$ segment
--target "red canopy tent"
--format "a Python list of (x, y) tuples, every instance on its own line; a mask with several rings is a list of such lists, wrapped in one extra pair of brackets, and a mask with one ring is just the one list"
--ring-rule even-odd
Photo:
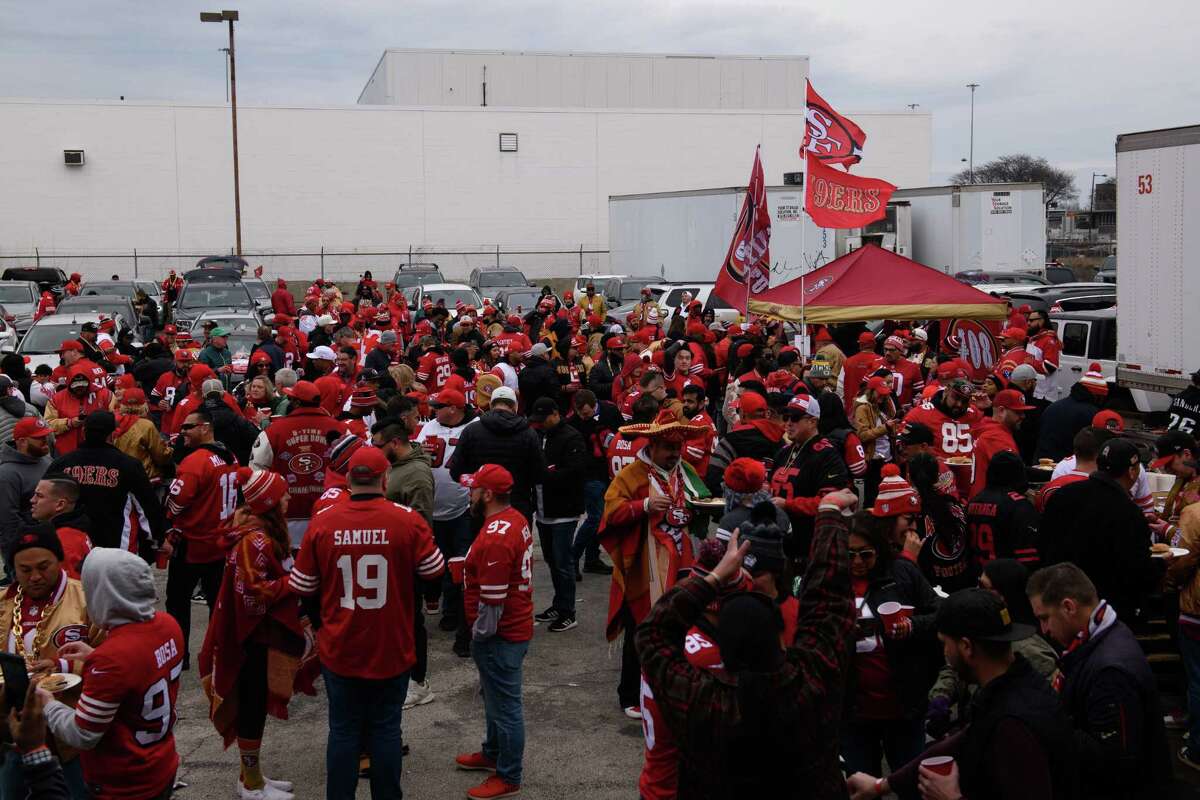
[(748, 310), (761, 315), (791, 321), (822, 324), (887, 319), (1005, 319), (1007, 314), (1005, 301), (978, 290), (936, 270), (874, 245), (867, 245), (798, 278), (751, 297)]

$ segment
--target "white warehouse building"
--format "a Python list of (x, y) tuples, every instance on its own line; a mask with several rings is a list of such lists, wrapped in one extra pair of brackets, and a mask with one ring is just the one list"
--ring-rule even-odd
[[(799, 171), (808, 58), (401, 50), (385, 51), (356, 105), (336, 107), (238, 107), (243, 251), (270, 276), (352, 278), (369, 266), (381, 278), (406, 259), (438, 262), (448, 277), (465, 277), (472, 266), (513, 263), (535, 278), (608, 271), (608, 196), (744, 185), (758, 143), (769, 183), (779, 183), (784, 172)], [(16, 99), (0, 99), (0, 128), (6, 135), (0, 154), (0, 267), (39, 262), (94, 277), (138, 274), (152, 277), (234, 247), (231, 134), (228, 105)], [(928, 185), (931, 168), (931, 119), (929, 113), (859, 111), (851, 98), (830, 98), (868, 133), (864, 160), (855, 171), (906, 187)], [(82, 164), (64, 163), (67, 150), (83, 151)]]

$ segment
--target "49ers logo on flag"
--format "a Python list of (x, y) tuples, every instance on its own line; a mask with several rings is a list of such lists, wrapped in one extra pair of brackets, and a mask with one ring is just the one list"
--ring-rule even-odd
[(995, 369), (1000, 353), (994, 331), (981, 322), (973, 320), (955, 319), (943, 328), (947, 331), (945, 338), (946, 350), (958, 353), (959, 357), (971, 367), (972, 373), (970, 377), (974, 380), (981, 380)]
[(810, 82), (806, 82), (806, 128), (800, 156), (807, 155), (826, 164), (841, 164), (847, 166), (860, 162), (866, 135), (853, 121), (839, 114), (819, 96)]
[(713, 292), (735, 308), (746, 308), (749, 293), (760, 293), (769, 288), (770, 259), (769, 246), (771, 222), (767, 204), (766, 185), (758, 147), (756, 149), (750, 180), (727, 254), (719, 272)]

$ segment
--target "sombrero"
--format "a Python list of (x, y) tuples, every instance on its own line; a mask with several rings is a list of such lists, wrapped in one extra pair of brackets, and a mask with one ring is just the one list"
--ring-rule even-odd
[(700, 436), (706, 433), (708, 429), (704, 426), (682, 422), (668, 409), (663, 409), (653, 422), (628, 425), (619, 428), (619, 433), (628, 438), (644, 437), (650, 439), (660, 439), (681, 442)]

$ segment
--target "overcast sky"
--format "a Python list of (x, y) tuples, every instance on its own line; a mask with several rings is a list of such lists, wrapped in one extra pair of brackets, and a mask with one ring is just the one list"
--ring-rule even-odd
[[(258, 0), (252, 3), (223, 0), (241, 11), (238, 35), (239, 101), (258, 104), (353, 104), (385, 47), (810, 55), (812, 79), (827, 100), (840, 109), (901, 110), (910, 102), (933, 114), (935, 182), (959, 169), (968, 149), (969, 82), (976, 82), (975, 161), (1024, 150), (1074, 172), (1085, 205), (1092, 172), (1113, 173), (1113, 142), (1117, 133), (1200, 122), (1200, 86), (1196, 40), (1200, 13), (1198, 0), (1055, 2), (1051, 0), (964, 0), (735, 2), (731, 0), (503, 0), (494, 4), (453, 0)], [(116, 98), (214, 102), (224, 101), (223, 28), (198, 22), (198, 11), (221, 8), (182, 2), (0, 0), (0, 97)]]

